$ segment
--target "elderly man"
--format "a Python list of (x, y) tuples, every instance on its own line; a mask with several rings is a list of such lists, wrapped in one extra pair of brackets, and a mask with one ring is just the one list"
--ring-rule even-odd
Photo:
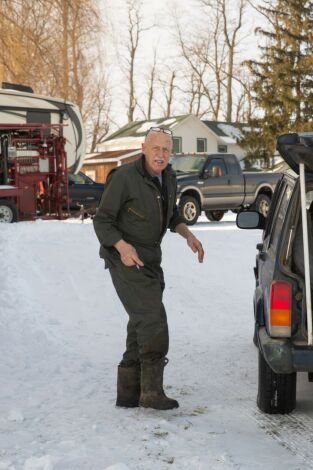
[(163, 389), (163, 371), (167, 361), (169, 342), (167, 319), (162, 297), (165, 284), (161, 264), (161, 241), (168, 227), (186, 239), (189, 246), (198, 256), (199, 263), (203, 261), (204, 253), (201, 243), (190, 231), (179, 215), (176, 205), (176, 177), (168, 163), (172, 148), (172, 132), (167, 129), (155, 127), (150, 129), (142, 146), (143, 154), (139, 160), (112, 170), (107, 180), (101, 202), (94, 220), (94, 228), (101, 244), (100, 255), (105, 261), (105, 267), (109, 269), (115, 289), (129, 317), (127, 330), (126, 350), (118, 369), (116, 406), (132, 407), (139, 406), (157, 409), (171, 409), (179, 406), (177, 401), (166, 396)]

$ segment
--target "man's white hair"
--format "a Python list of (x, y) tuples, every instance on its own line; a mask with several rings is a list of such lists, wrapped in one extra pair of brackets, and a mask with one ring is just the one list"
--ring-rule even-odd
[(152, 134), (160, 134), (158, 135), (162, 134), (165, 135), (170, 138), (172, 144), (173, 146), (173, 140), (172, 135), (168, 134), (168, 133), (157, 131), (153, 129), (150, 129), (147, 134), (146, 134), (144, 143), (147, 143), (148, 140)]

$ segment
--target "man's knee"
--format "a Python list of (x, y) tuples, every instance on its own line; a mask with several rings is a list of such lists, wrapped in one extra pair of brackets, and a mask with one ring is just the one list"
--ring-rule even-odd
[(169, 338), (167, 325), (164, 329), (159, 331), (156, 335), (152, 335), (144, 341), (142, 345), (140, 345), (139, 349), (140, 359), (158, 359), (167, 355), (169, 347)]

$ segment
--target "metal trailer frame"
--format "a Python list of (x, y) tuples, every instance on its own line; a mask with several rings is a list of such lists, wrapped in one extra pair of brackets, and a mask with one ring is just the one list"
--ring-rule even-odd
[(67, 217), (69, 213), (68, 208), (69, 204), (68, 177), (65, 144), (65, 139), (63, 135), (63, 124), (0, 124), (0, 199), (4, 199), (14, 203), (19, 215), (19, 220), (34, 220), (38, 218), (53, 218), (62, 219)]

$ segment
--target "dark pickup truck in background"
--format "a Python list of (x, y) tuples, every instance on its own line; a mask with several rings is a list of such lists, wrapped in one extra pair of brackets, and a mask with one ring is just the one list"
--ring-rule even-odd
[(81, 206), (83, 206), (84, 212), (91, 214), (95, 212), (100, 202), (101, 197), (104, 189), (104, 184), (98, 183), (94, 181), (89, 177), (82, 172), (75, 174), (68, 174), (69, 194), (69, 204), (70, 212), (74, 212), (80, 210)]
[(281, 173), (263, 172), (242, 172), (237, 156), (230, 154), (177, 154), (172, 156), (170, 162), (177, 175), (177, 201), (180, 213), (188, 225), (195, 224), (202, 210), (210, 221), (220, 221), (227, 210), (236, 211), (244, 207), (251, 207), (266, 216), (276, 184), (281, 177)]

